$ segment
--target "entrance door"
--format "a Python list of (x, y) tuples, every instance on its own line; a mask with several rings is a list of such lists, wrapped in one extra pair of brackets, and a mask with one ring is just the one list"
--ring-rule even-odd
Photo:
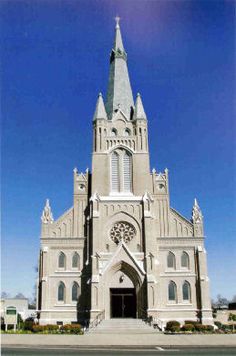
[(112, 288), (110, 289), (111, 309), (111, 318), (136, 318), (136, 296), (135, 289), (133, 288)]

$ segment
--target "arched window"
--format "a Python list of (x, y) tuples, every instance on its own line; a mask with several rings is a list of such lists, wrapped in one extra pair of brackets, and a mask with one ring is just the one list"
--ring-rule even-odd
[(189, 270), (189, 256), (184, 250), (181, 256), (181, 267), (188, 268)]
[(112, 128), (111, 132), (111, 136), (117, 136), (117, 130), (114, 128)]
[(175, 282), (171, 281), (170, 280), (168, 287), (168, 297), (169, 301), (177, 301), (176, 285)]
[(124, 187), (124, 191), (129, 192), (131, 191), (131, 157), (125, 150), (123, 158), (123, 177)]
[(78, 268), (79, 270), (80, 266), (80, 260), (79, 255), (76, 251), (73, 255), (72, 260), (72, 268)]
[(190, 301), (191, 293), (190, 285), (189, 282), (185, 281), (184, 282), (182, 288), (183, 300), (186, 301)]
[(111, 157), (111, 191), (114, 192), (130, 192), (132, 189), (132, 156), (130, 153), (123, 149), (116, 149), (116, 151), (112, 152)]
[(124, 131), (124, 136), (130, 136), (131, 133), (129, 129), (127, 127)]
[(112, 172), (111, 175), (112, 191), (115, 192), (119, 192), (120, 188), (119, 170), (119, 155), (115, 152), (112, 153), (111, 164), (111, 168)]
[(79, 292), (79, 286), (77, 282), (74, 282), (72, 286), (72, 301), (76, 301), (78, 300)]
[(63, 282), (62, 281), (59, 283), (58, 290), (58, 301), (65, 301), (65, 286)]
[(176, 268), (175, 255), (171, 252), (169, 252), (167, 258), (167, 266), (168, 268), (172, 268), (174, 269)]
[(60, 252), (58, 262), (58, 267), (61, 268), (65, 268), (66, 262), (66, 258), (64, 253), (62, 252)]

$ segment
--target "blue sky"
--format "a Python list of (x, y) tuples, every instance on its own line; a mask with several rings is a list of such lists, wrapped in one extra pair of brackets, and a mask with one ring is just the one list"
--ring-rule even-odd
[(128, 54), (128, 64), (133, 93), (141, 93), (149, 124), (149, 141), (152, 166), (161, 171), (167, 166), (170, 176), (171, 206), (190, 219), (193, 200), (197, 197), (205, 219), (205, 242), (208, 253), (208, 265), (212, 297), (220, 293), (230, 299), (236, 294), (235, 281), (236, 269), (235, 208), (235, 139), (234, 100), (235, 96), (234, 1), (117, 1), (71, 0), (19, 1), (10, 0), (1, 2), (1, 62), (2, 170), (2, 289), (14, 295), (18, 292), (31, 296), (36, 275), (34, 270), (38, 257), (40, 229), (40, 217), (46, 198), (50, 198), (55, 219), (72, 205), (73, 169), (76, 165), (80, 172), (91, 166), (92, 134), (92, 121), (97, 95), (101, 91), (105, 96), (108, 82), (109, 54), (112, 47), (114, 34), (114, 17), (118, 14), (121, 18), (121, 28), (125, 47)]

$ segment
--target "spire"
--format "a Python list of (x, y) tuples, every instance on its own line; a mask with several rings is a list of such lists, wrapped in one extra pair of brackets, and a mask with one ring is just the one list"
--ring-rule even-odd
[(114, 113), (119, 109), (125, 114), (128, 119), (130, 119), (132, 114), (134, 105), (132, 92), (129, 77), (127, 65), (127, 55), (124, 48), (120, 28), (119, 22), (120, 18), (116, 16), (115, 37), (113, 48), (111, 52), (110, 59), (110, 68), (108, 88), (106, 105), (106, 109), (109, 119), (112, 119)]
[(120, 19), (120, 17), (116, 16), (115, 19), (116, 22), (115, 33), (114, 50), (116, 51), (119, 50), (125, 52), (122, 39), (121, 34), (119, 23)]
[(96, 107), (93, 119), (95, 121), (97, 119), (107, 119), (107, 114), (106, 112), (104, 103), (103, 98), (101, 93), (99, 93), (96, 105)]
[(203, 222), (203, 216), (201, 210), (199, 206), (196, 197), (194, 200), (194, 203), (192, 211), (192, 221), (195, 225), (196, 223), (198, 224)]
[(138, 92), (135, 105), (134, 114), (134, 119), (145, 119), (145, 120), (147, 119), (146, 114), (144, 110), (142, 102), (141, 96)]
[(53, 223), (54, 220), (53, 217), (51, 209), (49, 202), (49, 199), (46, 199), (46, 203), (42, 213), (41, 219), (42, 223), (46, 223), (45, 224), (49, 223)]

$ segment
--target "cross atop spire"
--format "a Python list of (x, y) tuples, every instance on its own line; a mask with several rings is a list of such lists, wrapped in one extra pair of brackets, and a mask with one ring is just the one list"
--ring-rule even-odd
[(119, 28), (119, 23), (121, 18), (118, 16), (117, 16), (114, 18), (116, 22), (116, 29)]

